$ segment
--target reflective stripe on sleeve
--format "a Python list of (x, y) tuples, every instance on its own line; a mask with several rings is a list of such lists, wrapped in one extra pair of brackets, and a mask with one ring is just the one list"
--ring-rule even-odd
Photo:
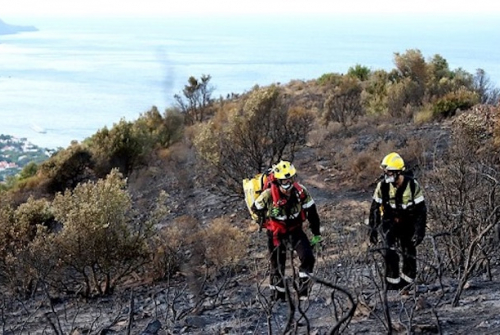
[(255, 204), (256, 209), (261, 210), (265, 207), (261, 204), (262, 203), (256, 201)]
[(301, 206), (306, 209), (311, 207), (311, 206), (315, 204), (314, 200), (312, 199), (306, 203)]
[(424, 201), (424, 196), (422, 196), (424, 195), (420, 196), (414, 199), (414, 203), (416, 204), (420, 203)]
[(273, 219), (281, 221), (284, 221), (288, 219), (294, 219), (298, 217), (301, 213), (300, 212), (298, 213), (292, 214), (289, 216), (284, 216), (282, 215), (273, 217)]

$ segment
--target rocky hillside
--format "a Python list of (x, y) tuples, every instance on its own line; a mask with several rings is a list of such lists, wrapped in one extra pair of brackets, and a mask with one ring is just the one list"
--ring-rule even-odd
[[(423, 127), (410, 124), (398, 124), (396, 128), (381, 124), (359, 128), (349, 140), (329, 139), (322, 147), (307, 146), (299, 152), (295, 161), (301, 181), (308, 186), (318, 205), (322, 221), (324, 241), (322, 248), (315, 251), (317, 258), (315, 282), (308, 300), (297, 300), (294, 292), (292, 266), (287, 268), (291, 289), (290, 301), (278, 303), (271, 301), (267, 283), (266, 236), (251, 221), (243, 200), (232, 199), (219, 195), (213, 187), (190, 180), (193, 163), (192, 156), (183, 154), (184, 159), (158, 162), (147, 169), (147, 174), (131, 176), (129, 184), (135, 200), (146, 207), (161, 190), (170, 192), (169, 205), (171, 218), (190, 216), (204, 222), (220, 217), (237, 226), (249, 236), (251, 242), (245, 260), (237, 271), (212, 273), (210, 264), (203, 265), (197, 275), (190, 270), (189, 264), (167, 281), (133, 281), (123, 286), (111, 296), (92, 300), (60, 296), (48, 300), (10, 301), (5, 330), (12, 334), (25, 334), (43, 330), (59, 334), (316, 334), (382, 334), (393, 333), (432, 334), (496, 334), (500, 332), (500, 268), (498, 261), (490, 264), (489, 273), (468, 280), (458, 306), (453, 307), (452, 302), (458, 287), (457, 279), (452, 275), (436, 276), (430, 267), (434, 266), (433, 241), (430, 234), (419, 248), (419, 265), (421, 272), (417, 285), (408, 290), (384, 292), (380, 286), (381, 260), (366, 241), (366, 218), (377, 173), (358, 179), (361, 170), (344, 172), (338, 165), (344, 163), (337, 154), (346, 147), (367, 147), (381, 135), (394, 142), (416, 138), (422, 143), (431, 139), (437, 154), (447, 146), (452, 124), (460, 119), (487, 124), (491, 115), (480, 108), (474, 112), (463, 114), (446, 123), (437, 123)], [(188, 148), (181, 145), (178, 150), (184, 153)], [(347, 151), (346, 156), (355, 157)]]

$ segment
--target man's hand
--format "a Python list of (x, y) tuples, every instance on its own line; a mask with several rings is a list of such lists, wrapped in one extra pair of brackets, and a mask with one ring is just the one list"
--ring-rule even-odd
[(317, 235), (313, 236), (310, 242), (311, 246), (313, 247), (322, 243), (322, 239), (321, 235)]
[(370, 233), (369, 239), (370, 241), (370, 243), (374, 244), (374, 245), (378, 243), (378, 231), (376, 229), (372, 229)]

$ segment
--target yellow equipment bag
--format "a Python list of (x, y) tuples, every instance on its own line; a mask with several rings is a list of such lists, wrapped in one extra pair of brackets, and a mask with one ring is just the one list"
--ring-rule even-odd
[(258, 222), (258, 216), (251, 211), (251, 208), (254, 202), (263, 190), (267, 180), (267, 174), (261, 173), (256, 175), (251, 179), (243, 179), (243, 188), (245, 196), (245, 200), (246, 204), (251, 216), (254, 221)]

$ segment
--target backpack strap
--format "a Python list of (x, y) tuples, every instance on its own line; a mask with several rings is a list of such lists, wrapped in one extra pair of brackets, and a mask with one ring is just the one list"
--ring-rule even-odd
[(301, 213), (300, 213), (302, 221), (305, 221), (306, 219), (306, 213), (303, 207), (302, 208), (302, 203), (306, 198), (306, 194), (303, 189), (298, 182), (294, 182), (294, 185), (293, 185), (297, 193), (298, 199), (301, 204)]
[(298, 198), (301, 202), (302, 201), (306, 199), (306, 195), (303, 189), (298, 182), (294, 182), (293, 186), (295, 189), (298, 195)]
[(280, 196), (279, 187), (276, 182), (272, 182), (271, 184), (270, 182), (270, 188), (273, 201), (273, 205), (276, 207), (284, 206), (286, 203), (287, 202), (286, 199), (285, 199)]
[(416, 188), (416, 184), (414, 178), (410, 177), (409, 178), (410, 185), (412, 200), (413, 203), (414, 201)]
[(382, 202), (383, 205), (389, 205), (389, 183), (383, 182), (382, 180), (381, 184)]
[(395, 200), (396, 208), (401, 208), (403, 203), (403, 195), (408, 185), (409, 179), (405, 176), (403, 174), (404, 180), (403, 178), (403, 182), (400, 187), (397, 188), (395, 196)]

